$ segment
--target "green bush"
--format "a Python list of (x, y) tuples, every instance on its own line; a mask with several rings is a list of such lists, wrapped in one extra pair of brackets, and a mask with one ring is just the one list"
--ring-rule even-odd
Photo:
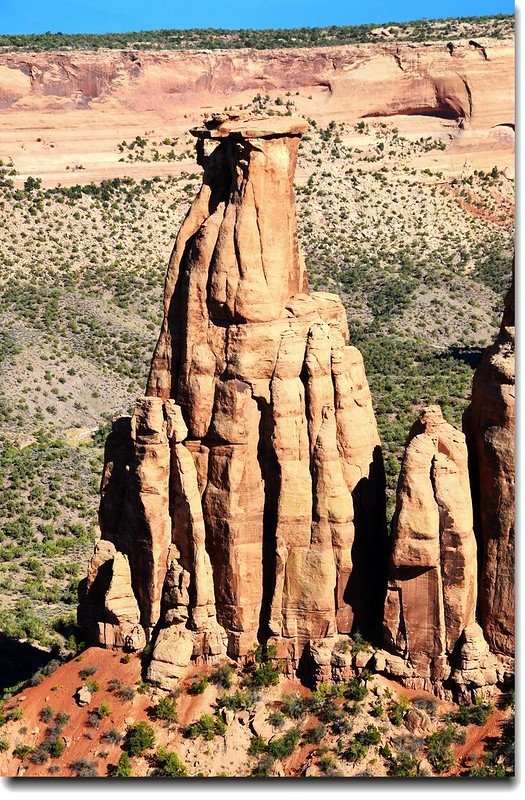
[(471, 724), (479, 726), (483, 726), (495, 708), (492, 703), (481, 700), (472, 705), (460, 704), (458, 712), (453, 717), (453, 721), (465, 726)]
[(130, 756), (141, 755), (147, 750), (153, 748), (155, 744), (155, 734), (153, 729), (147, 722), (141, 721), (131, 726), (128, 730), (125, 739), (124, 748)]
[(54, 715), (54, 711), (51, 706), (47, 705), (39, 711), (39, 718), (42, 722), (47, 723), (52, 719)]
[(349, 742), (347, 748), (342, 752), (342, 757), (346, 760), (352, 763), (356, 763), (364, 758), (364, 757), (368, 751), (368, 746), (356, 738), (355, 738)]
[(453, 725), (449, 724), (428, 736), (426, 740), (427, 752), (427, 758), (436, 771), (440, 773), (447, 771), (455, 764), (455, 758), (451, 746), (461, 740), (456, 731)]
[(177, 705), (177, 699), (171, 695), (160, 699), (153, 709), (152, 713), (156, 719), (171, 722), (176, 722), (178, 718)]
[(248, 749), (248, 754), (251, 756), (256, 756), (266, 752), (266, 742), (260, 735), (255, 735), (251, 737)]
[(267, 746), (267, 752), (275, 759), (282, 759), (291, 755), (294, 751), (300, 739), (300, 733), (298, 728), (292, 728), (280, 737), (272, 739)]
[(199, 719), (190, 725), (183, 729), (183, 735), (187, 738), (195, 739), (201, 736), (206, 740), (211, 740), (217, 736), (223, 736), (226, 731), (226, 723), (216, 715), (203, 714)]
[(285, 694), (282, 696), (280, 705), (282, 713), (286, 716), (292, 719), (299, 719), (305, 715), (308, 707), (307, 701), (297, 692), (294, 692), (290, 694)]
[(131, 761), (128, 754), (124, 751), (120, 756), (117, 764), (112, 768), (108, 768), (108, 773), (109, 771), (112, 777), (121, 778), (127, 778), (132, 776), (132, 768)]
[(182, 778), (187, 776), (187, 770), (183, 763), (176, 753), (161, 747), (156, 752), (154, 758), (154, 770), (152, 774), (154, 777), (177, 778)]
[(209, 678), (210, 682), (225, 689), (231, 688), (233, 676), (235, 674), (235, 670), (234, 666), (227, 662), (226, 662), (216, 667), (210, 675)]
[(209, 681), (207, 676), (203, 675), (193, 681), (188, 690), (191, 695), (199, 695), (203, 693), (208, 685)]

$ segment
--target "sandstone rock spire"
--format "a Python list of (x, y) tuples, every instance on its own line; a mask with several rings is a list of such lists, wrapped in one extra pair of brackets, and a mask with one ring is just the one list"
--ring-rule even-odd
[[(410, 432), (398, 482), (396, 508), (393, 523), (393, 543), (384, 619), (385, 642), (388, 650), (399, 657), (401, 663), (392, 662), (389, 669), (417, 687), (439, 689), (451, 676), (454, 669), (458, 669), (455, 680), (474, 690), (496, 681), (495, 670), (479, 627), (475, 620), (477, 595), (477, 559), (467, 461), (467, 449), (463, 434), (445, 421), (439, 406), (425, 408)], [(460, 661), (463, 647), (468, 648), (468, 657)], [(462, 676), (459, 662), (470, 673)]]
[(288, 117), (248, 119), (217, 115), (195, 131), (199, 162), (204, 167), (203, 184), (179, 231), (166, 277), (163, 322), (152, 362), (145, 398), (139, 400), (132, 421), (117, 421), (107, 444), (100, 516), (102, 535), (130, 560), (131, 584), (146, 637), (154, 642), (150, 678), (168, 686), (191, 658), (213, 658), (225, 652), (236, 658), (246, 657), (258, 639), (276, 644), (278, 655), (291, 671), (322, 642), (331, 648), (339, 635), (378, 627), (382, 599), (380, 582), (370, 582), (370, 559), (380, 564), (385, 549), (384, 480), (379, 440), (361, 354), (349, 344), (345, 312), (338, 296), (309, 290), (298, 242), (292, 180), (304, 121)]
[(504, 313), (499, 333), (493, 345), (487, 348), (473, 378), (471, 403), (464, 415), (463, 424), (469, 450), (472, 493), (476, 510), (475, 526), (480, 548), (479, 605), (479, 617), (487, 641), (492, 651), (511, 666), (514, 658), (515, 637), (514, 529), (515, 421), (515, 344), (514, 269), (512, 283), (506, 296)]

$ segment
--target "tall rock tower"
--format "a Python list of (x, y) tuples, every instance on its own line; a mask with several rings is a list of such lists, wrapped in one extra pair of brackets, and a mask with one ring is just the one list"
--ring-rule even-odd
[(306, 128), (305, 121), (288, 117), (245, 119), (217, 115), (196, 131), (198, 161), (204, 167), (203, 184), (179, 231), (166, 276), (163, 323), (153, 358), (145, 397), (138, 401), (133, 417), (117, 420), (107, 441), (100, 514), (102, 539), (97, 543), (79, 608), (79, 618), (95, 641), (112, 646), (153, 644), (150, 679), (169, 687), (191, 659), (211, 660), (224, 654), (243, 659), (257, 640), (272, 643), (290, 672), (301, 668), (312, 652), (331, 650), (339, 637), (357, 630), (372, 636), (380, 628), (386, 560), (385, 490), (380, 444), (361, 353), (349, 344), (346, 316), (338, 295), (310, 291), (298, 244), (293, 179), (300, 139)]
[(463, 425), (469, 450), (472, 493), (475, 510), (475, 526), (480, 548), (479, 615), (486, 639), (494, 653), (512, 670), (515, 650), (514, 511), (515, 457), (515, 335), (514, 278), (505, 300), (505, 309), (499, 333), (493, 345), (486, 350), (474, 376), (471, 403), (464, 416)]

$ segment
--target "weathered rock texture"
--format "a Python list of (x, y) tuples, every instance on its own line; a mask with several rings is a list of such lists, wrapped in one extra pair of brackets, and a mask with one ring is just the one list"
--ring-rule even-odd
[(486, 350), (474, 377), (471, 403), (464, 416), (463, 425), (469, 449), (472, 491), (476, 511), (475, 524), (480, 550), (479, 603), (479, 618), (487, 641), (492, 651), (507, 660), (514, 658), (515, 597), (514, 592), (514, 486), (515, 463), (514, 434), (515, 422), (515, 343), (514, 280), (506, 298), (504, 315), (498, 336), (494, 344)]
[[(398, 483), (396, 510), (393, 522), (393, 543), (384, 619), (386, 648), (396, 656), (385, 668), (415, 686), (434, 688), (448, 681), (455, 666), (459, 667), (458, 654), (467, 638), (470, 646), (467, 668), (472, 668), (469, 678), (457, 679), (480, 687), (495, 680), (494, 664), (484, 657), (488, 649), (475, 620), (477, 593), (477, 560), (465, 438), (462, 434), (445, 421), (439, 407), (429, 407), (423, 411), (410, 433)], [(472, 636), (475, 628), (479, 630), (480, 637)]]
[(338, 634), (348, 634), (357, 627), (371, 635), (380, 627), (386, 557), (385, 494), (380, 445), (361, 354), (349, 342), (344, 308), (336, 295), (310, 291), (298, 245), (292, 181), (304, 121), (287, 118), (251, 120), (217, 118), (196, 132), (199, 160), (204, 168), (203, 185), (179, 231), (166, 278), (163, 325), (153, 359), (145, 398), (139, 400), (132, 420), (118, 420), (107, 443), (100, 516), (102, 535), (129, 559), (132, 592), (139, 607), (141, 628), (155, 642), (150, 678), (167, 685), (190, 658), (210, 658), (224, 653), (243, 658), (259, 639), (276, 643), (280, 659), (295, 669), (311, 643), (335, 643)]

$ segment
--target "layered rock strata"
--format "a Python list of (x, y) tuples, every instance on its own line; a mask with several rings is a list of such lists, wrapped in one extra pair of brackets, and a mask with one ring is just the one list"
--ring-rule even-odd
[(515, 645), (514, 548), (515, 402), (515, 335), (514, 278), (505, 300), (505, 309), (499, 333), (493, 345), (486, 350), (474, 376), (471, 403), (464, 416), (463, 425), (469, 450), (472, 494), (476, 511), (475, 524), (480, 549), (479, 598), (479, 617), (487, 642), (503, 663), (512, 665)]
[(462, 433), (446, 423), (438, 406), (424, 409), (410, 432), (398, 482), (396, 509), (393, 521), (393, 542), (384, 618), (385, 643), (389, 654), (376, 657), (376, 667), (395, 675), (414, 688), (432, 688), (445, 693), (453, 672), (455, 682), (475, 691), (496, 682), (495, 666), (481, 632), (475, 621), (477, 596), (477, 558), (465, 439)]
[[(198, 160), (204, 168), (203, 184), (177, 236), (166, 279), (163, 322), (147, 385), (147, 397), (140, 399), (132, 419), (117, 421), (107, 443), (100, 516), (102, 536), (129, 560), (132, 587), (145, 637), (154, 641), (150, 679), (168, 686), (191, 658), (246, 657), (258, 639), (274, 643), (285, 666), (295, 671), (321, 643), (331, 648), (339, 635), (379, 629), (386, 546), (384, 476), (378, 435), (361, 353), (350, 345), (344, 308), (336, 295), (310, 291), (299, 249), (292, 181), (300, 138), (306, 127), (304, 121), (284, 117), (250, 120), (218, 116), (196, 131)], [(90, 582), (83, 608), (101, 608), (91, 597), (96, 581)]]

